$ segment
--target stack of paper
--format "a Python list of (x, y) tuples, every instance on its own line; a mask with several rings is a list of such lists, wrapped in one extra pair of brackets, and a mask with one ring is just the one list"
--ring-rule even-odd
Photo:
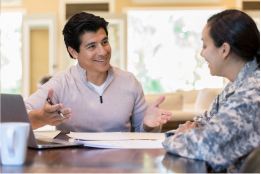
[(67, 136), (71, 137), (70, 141), (77, 141), (82, 143), (86, 146), (90, 147), (103, 148), (112, 148), (143, 149), (148, 149), (163, 148), (162, 143), (163, 139), (165, 138), (164, 133), (126, 133), (116, 132), (96, 133), (76, 132), (72, 132)]

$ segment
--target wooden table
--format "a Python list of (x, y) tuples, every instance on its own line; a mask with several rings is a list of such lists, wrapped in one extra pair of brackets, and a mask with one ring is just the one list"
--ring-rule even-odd
[[(26, 160), (24, 166), (1, 166), (1, 173), (171, 173), (175, 172), (180, 173), (186, 173), (190, 172), (197, 173), (197, 172), (206, 173), (206, 163), (203, 161), (194, 160), (181, 157), (167, 153), (164, 149), (105, 149), (83, 147), (63, 148), (37, 150), (28, 148)], [(66, 135), (60, 134), (62, 135), (58, 135), (58, 139), (69, 139)]]

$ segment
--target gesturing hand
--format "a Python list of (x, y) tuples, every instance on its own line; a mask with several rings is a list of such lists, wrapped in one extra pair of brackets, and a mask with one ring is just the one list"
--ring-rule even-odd
[(190, 123), (192, 122), (188, 121), (181, 127), (180, 128), (179, 130), (175, 132), (175, 136), (176, 135), (179, 133), (184, 131), (188, 129), (192, 129), (198, 127), (198, 126), (197, 122)]
[(159, 108), (158, 105), (162, 103), (165, 99), (165, 97), (163, 96), (161, 96), (152, 104), (146, 109), (145, 118), (144, 116), (143, 122), (144, 126), (148, 126), (143, 128), (146, 130), (144, 131), (150, 131), (155, 127), (161, 125), (159, 124), (164, 124), (169, 120), (172, 113)]
[[(45, 100), (45, 104), (42, 110), (41, 118), (45, 123), (45, 124), (49, 125), (56, 126), (64, 122), (66, 122), (70, 120), (72, 115), (72, 110), (70, 108), (64, 109), (60, 109), (62, 108), (62, 104), (59, 104), (51, 105), (46, 101)], [(50, 88), (48, 93), (48, 97), (53, 103), (53, 90), (54, 89)], [(56, 110), (59, 109), (62, 113), (64, 116), (65, 117), (60, 116)]]

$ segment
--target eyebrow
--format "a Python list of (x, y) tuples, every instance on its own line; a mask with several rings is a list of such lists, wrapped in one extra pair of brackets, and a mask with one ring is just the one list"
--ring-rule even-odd
[[(87, 43), (85, 46), (85, 48), (96, 43), (97, 42), (89, 42), (91, 43)], [(107, 36), (103, 38), (102, 41), (107, 40), (108, 40), (108, 37)]]

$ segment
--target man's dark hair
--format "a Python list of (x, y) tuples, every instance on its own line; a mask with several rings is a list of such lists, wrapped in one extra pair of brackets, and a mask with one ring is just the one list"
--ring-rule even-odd
[(226, 10), (222, 12), (214, 15), (208, 19), (208, 25), (210, 28), (210, 35), (213, 40), (216, 47), (220, 47), (225, 41), (231, 46), (231, 51), (242, 58), (246, 61), (250, 61), (256, 59), (257, 63), (260, 64), (260, 33), (254, 21), (250, 16), (243, 12), (238, 10)]
[(94, 15), (89, 13), (82, 12), (74, 15), (70, 18), (64, 27), (63, 31), (64, 39), (65, 44), (68, 52), (71, 58), (73, 58), (73, 57), (68, 50), (68, 46), (72, 47), (78, 54), (80, 52), (79, 48), (82, 42), (81, 38), (80, 38), (84, 33), (89, 32), (97, 32), (100, 28), (104, 29), (107, 36), (108, 36), (108, 32), (107, 28), (108, 22), (103, 18)]

